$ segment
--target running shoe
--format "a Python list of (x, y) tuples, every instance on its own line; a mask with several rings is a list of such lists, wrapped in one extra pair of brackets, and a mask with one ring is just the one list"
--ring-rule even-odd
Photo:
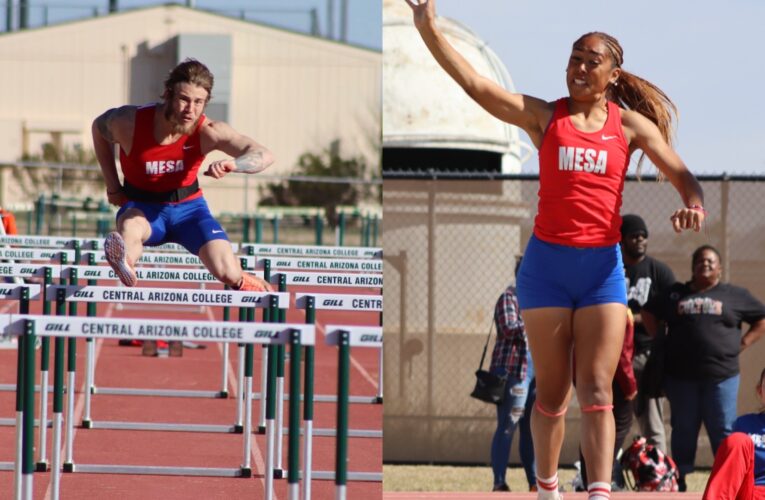
[(127, 262), (125, 244), (124, 240), (118, 232), (111, 232), (106, 238), (104, 242), (104, 248), (106, 260), (114, 271), (120, 280), (125, 286), (132, 287), (137, 284), (137, 277), (135, 271)]
[(170, 341), (168, 347), (168, 353), (170, 357), (183, 357), (183, 341)]
[(142, 355), (144, 356), (155, 357), (159, 355), (157, 341), (144, 340), (142, 348)]
[(244, 272), (242, 275), (242, 281), (238, 289), (240, 291), (251, 291), (258, 292), (273, 291), (273, 288), (267, 282), (260, 278), (251, 274)]

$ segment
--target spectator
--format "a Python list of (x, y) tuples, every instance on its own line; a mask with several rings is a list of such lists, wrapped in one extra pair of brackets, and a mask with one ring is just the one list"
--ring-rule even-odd
[[(502, 404), (497, 405), (497, 425), (491, 448), (491, 461), (494, 478), (493, 491), (510, 491), (505, 479), (513, 435), (516, 428), (520, 425), (519, 452), (529, 486), (529, 491), (536, 491), (536, 472), (534, 462), (534, 453), (530, 427), (530, 414), (535, 397), (534, 367), (530, 357), (524, 323), (520, 316), (516, 293), (514, 286), (509, 286), (500, 296), (495, 307), (494, 319), (497, 333), (497, 339), (493, 351), (490, 369), (493, 373), (507, 377), (505, 397)], [(515, 267), (516, 276), (521, 261), (519, 257)]]
[(645, 381), (641, 380), (645, 366), (651, 351), (651, 338), (646, 332), (642, 321), (641, 310), (646, 302), (676, 281), (671, 269), (665, 264), (647, 255), (648, 228), (640, 215), (628, 214), (623, 216), (621, 230), (621, 248), (627, 282), (627, 290), (628, 305), (634, 316), (634, 351), (633, 366), (635, 378), (638, 384), (638, 393), (634, 406), (641, 433), (647, 440), (651, 440), (663, 452), (667, 452), (664, 423), (663, 398), (654, 397), (646, 393)]
[(3, 208), (0, 208), (0, 218), (2, 218), (2, 227), (5, 235), (14, 235), (18, 234), (17, 226), (15, 217), (13, 213)]
[[(723, 439), (731, 433), (736, 416), (736, 406), (739, 383), (739, 353), (765, 334), (765, 306), (744, 288), (721, 282), (721, 261), (719, 252), (711, 245), (704, 245), (695, 250), (692, 257), (692, 279), (686, 283), (676, 283), (648, 302), (643, 309), (643, 321), (649, 334), (659, 333), (658, 320), (666, 322), (666, 341), (664, 387), (671, 408), (671, 451), (680, 473), (678, 484), (681, 492), (686, 490), (685, 476), (693, 471), (699, 430), (703, 421), (712, 449), (716, 453)], [(741, 322), (751, 325), (742, 336)]]
[(751, 413), (738, 417), (733, 426), (733, 433), (722, 441), (715, 457), (713, 468), (704, 493), (703, 500), (733, 499), (738, 500), (765, 500), (765, 369), (760, 375), (756, 391), (763, 406), (758, 413)]

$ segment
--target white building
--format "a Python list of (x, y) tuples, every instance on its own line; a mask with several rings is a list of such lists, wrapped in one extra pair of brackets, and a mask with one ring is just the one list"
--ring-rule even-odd
[[(0, 35), (0, 59), (5, 75), (0, 81), (0, 93), (5, 97), (0, 112), (0, 164), (13, 164), (25, 154), (39, 154), (41, 143), (92, 149), (90, 126), (94, 118), (105, 110), (123, 104), (142, 104), (158, 99), (168, 70), (187, 57), (195, 57), (209, 66), (217, 79), (208, 113), (212, 118), (225, 119), (236, 129), (272, 149), (277, 160), (269, 173), (287, 175), (302, 153), (322, 151), (339, 138), (343, 156), (365, 156), (369, 165), (379, 165), (381, 56), (379, 52), (176, 5), (166, 5), (126, 11), (106, 16)], [(249, 196), (243, 194), (243, 177), (236, 175), (217, 181), (199, 177), (214, 210), (253, 210), (257, 195), (252, 181)], [(15, 184), (17, 176), (5, 167), (0, 186), (0, 202), (10, 204), (21, 201), (17, 197), (31, 195)]]

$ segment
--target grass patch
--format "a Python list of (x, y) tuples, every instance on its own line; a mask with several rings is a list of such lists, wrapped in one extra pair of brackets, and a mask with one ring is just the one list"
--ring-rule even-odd
[[(387, 465), (383, 465), (383, 490), (389, 492), (403, 491), (414, 492), (445, 491), (460, 492), (491, 491), (493, 480), (490, 466), (447, 466), (425, 465)], [(528, 486), (523, 469), (519, 467), (513, 467), (508, 470), (507, 477), (507, 482), (512, 491), (521, 492), (528, 491)], [(709, 475), (709, 471), (698, 471), (687, 476), (686, 480), (689, 492), (703, 492)], [(571, 482), (576, 474), (576, 470), (572, 468), (559, 469), (559, 482), (566, 491), (572, 491)]]

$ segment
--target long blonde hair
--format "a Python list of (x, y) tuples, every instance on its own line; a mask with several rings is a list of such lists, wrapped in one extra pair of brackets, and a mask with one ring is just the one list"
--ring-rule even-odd
[[(627, 71), (623, 67), (623, 50), (617, 39), (612, 36), (602, 32), (590, 32), (581, 36), (573, 45), (577, 47), (586, 37), (595, 36), (601, 39), (608, 50), (614, 66), (620, 68), (621, 73), (617, 81), (606, 90), (606, 98), (623, 108), (634, 111), (646, 117), (656, 125), (665, 141), (672, 147), (675, 125), (678, 114), (676, 106), (668, 96), (659, 88), (650, 82)], [(643, 151), (638, 161), (638, 172), (645, 156)]]

